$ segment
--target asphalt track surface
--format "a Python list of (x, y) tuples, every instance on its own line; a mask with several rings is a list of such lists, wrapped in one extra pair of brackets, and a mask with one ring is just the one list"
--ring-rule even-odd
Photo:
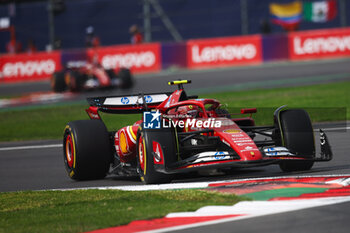
[[(70, 179), (66, 173), (63, 162), (63, 150), (60, 141), (35, 141), (37, 142), (15, 143), (0, 143), (0, 191), (14, 191), (31, 190), (54, 189), (108, 186), (135, 185), (142, 185), (138, 177), (119, 177), (111, 175), (104, 179), (91, 181), (74, 181)], [(232, 170), (230, 174), (192, 173), (184, 175), (180, 175), (173, 181), (174, 183), (183, 182), (213, 181), (218, 180), (247, 178), (264, 177), (270, 177), (304, 175), (348, 174), (350, 174), (350, 158), (349, 154), (350, 148), (350, 135), (349, 130), (344, 130), (345, 124), (326, 126), (330, 128), (326, 131), (332, 146), (334, 157), (333, 161), (316, 163), (311, 171), (303, 172), (282, 173), (277, 165), (273, 165), (255, 168)], [(46, 147), (51, 144), (54, 147)], [(316, 138), (319, 138), (316, 133)]]
[[(270, 63), (254, 66), (235, 67), (204, 70), (168, 70), (157, 74), (135, 75), (135, 86), (131, 89), (126, 90), (118, 89), (107, 91), (102, 91), (86, 92), (77, 96), (74, 100), (81, 100), (91, 96), (112, 95), (122, 95), (134, 93), (142, 93), (172, 91), (175, 89), (167, 85), (167, 81), (182, 79), (188, 79), (192, 80), (192, 84), (184, 88), (191, 94), (198, 94), (225, 91), (233, 91), (251, 89), (269, 88), (306, 85), (318, 83), (325, 83), (346, 80), (350, 80), (350, 59), (335, 59), (333, 60), (324, 60), (301, 62), (288, 62)], [(32, 82), (13, 84), (0, 83), (0, 97), (19, 96), (35, 92), (45, 92), (50, 91), (50, 86), (48, 81), (42, 82)]]
[(254, 232), (275, 233), (310, 233), (314, 232), (321, 233), (348, 233), (349, 231), (350, 224), (348, 220), (350, 212), (350, 202), (347, 202), (328, 206), (318, 207), (301, 210), (258, 217), (242, 220), (223, 223), (204, 226), (205, 227), (198, 227), (176, 231), (169, 231), (174, 233), (178, 232), (185, 233), (210, 233), (214, 232), (227, 233), (250, 233)]

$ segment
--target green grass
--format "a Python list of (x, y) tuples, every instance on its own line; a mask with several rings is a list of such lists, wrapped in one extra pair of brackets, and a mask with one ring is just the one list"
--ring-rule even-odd
[[(275, 108), (285, 104), (291, 107), (297, 107), (306, 108), (310, 113), (313, 122), (328, 121), (350, 120), (350, 82), (338, 82), (336, 83), (285, 88), (255, 90), (217, 93), (199, 96), (205, 98), (216, 98), (226, 105), (230, 111), (239, 112), (239, 108), (244, 107), (258, 107), (258, 112), (254, 117), (257, 124), (272, 124), (272, 114)], [(63, 130), (67, 122), (80, 119), (89, 119), (84, 110), (89, 105), (80, 103), (69, 105), (40, 107), (16, 110), (0, 111), (0, 141), (30, 140), (33, 139), (57, 139), (62, 137)], [(137, 120), (141, 119), (141, 115), (114, 115), (104, 114), (103, 118), (110, 130), (116, 130), (125, 125), (131, 124)]]
[(298, 107), (302, 106), (307, 107), (350, 107), (350, 97), (349, 93), (350, 89), (350, 81), (346, 82), (341, 82), (326, 84), (292, 87), (287, 88), (265, 89), (254, 90), (250, 91), (228, 92), (205, 95), (208, 97), (220, 99), (223, 103), (227, 103), (233, 107), (252, 107), (256, 106), (261, 107), (272, 107), (284, 105), (286, 104), (293, 107)]
[(149, 219), (162, 217), (171, 212), (189, 211), (193, 211), (203, 206), (212, 205), (232, 205), (240, 201), (249, 199), (242, 197), (238, 197), (234, 195), (196, 190), (154, 191), (141, 191), (137, 192), (113, 190), (77, 190), (73, 191), (38, 191), (20, 192), (0, 193), (0, 232), (81, 232), (127, 224), (133, 220)]
[[(9, 111), (0, 112), (0, 118), (2, 121), (0, 127), (0, 141), (16, 141), (21, 140), (44, 139), (57, 139), (62, 137), (65, 126), (69, 121), (90, 119), (84, 110), (88, 108), (88, 104), (73, 104), (71, 105), (38, 107), (38, 108)], [(119, 115), (103, 114), (102, 112), (103, 119), (110, 130), (115, 130), (121, 127), (141, 119), (141, 115)]]
[(248, 91), (233, 92), (228, 92), (206, 95), (206, 97), (219, 99), (221, 103), (225, 103), (230, 112), (239, 112), (240, 108), (246, 108), (257, 107), (258, 111), (254, 116), (257, 124), (272, 124), (273, 120), (272, 114), (276, 108), (285, 105), (291, 108), (303, 108), (307, 110), (313, 122), (338, 121), (350, 120), (350, 82), (340, 82), (336, 83), (315, 85), (284, 88), (269, 89), (267, 90), (264, 89)]

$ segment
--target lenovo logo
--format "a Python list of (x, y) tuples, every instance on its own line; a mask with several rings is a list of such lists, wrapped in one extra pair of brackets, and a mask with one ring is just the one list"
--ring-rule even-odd
[(210, 47), (208, 46), (201, 49), (196, 45), (193, 46), (191, 51), (192, 53), (192, 61), (195, 63), (226, 61), (241, 60), (249, 60), (255, 58), (257, 54), (257, 48), (252, 44), (243, 44), (241, 45), (234, 45), (218, 46)]
[(251, 35), (253, 36), (231, 37), (227, 37), (208, 39), (200, 39), (192, 40), (188, 41), (187, 46), (187, 53), (188, 57), (187, 64), (189, 68), (215, 67), (237, 65), (259, 63), (262, 61), (261, 35)]
[(150, 67), (155, 65), (156, 60), (156, 56), (153, 52), (149, 51), (145, 52), (135, 52), (123, 54), (106, 55), (102, 57), (102, 65), (107, 69), (115, 68), (119, 68), (123, 67), (127, 68), (138, 67), (136, 68), (145, 67)]
[(56, 66), (55, 61), (50, 59), (46, 60), (37, 61), (15, 62), (8, 62), (3, 65), (2, 70), (2, 75), (4, 78), (9, 77), (7, 78), (12, 78), (28, 76), (35, 76), (48, 75), (48, 76), (55, 72)]
[(326, 37), (308, 38), (304, 40), (303, 40), (299, 37), (295, 37), (293, 41), (294, 53), (297, 55), (311, 54), (334, 53), (341, 52), (350, 51), (350, 36), (329, 36), (331, 37)]

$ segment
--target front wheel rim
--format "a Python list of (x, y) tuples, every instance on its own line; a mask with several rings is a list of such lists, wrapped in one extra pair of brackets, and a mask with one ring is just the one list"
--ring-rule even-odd
[(138, 145), (139, 157), (139, 161), (140, 167), (143, 173), (145, 166), (145, 152), (143, 143), (143, 139), (141, 136), (139, 139)]
[(65, 146), (66, 157), (67, 165), (71, 168), (73, 167), (74, 163), (74, 150), (73, 141), (71, 135), (67, 135)]

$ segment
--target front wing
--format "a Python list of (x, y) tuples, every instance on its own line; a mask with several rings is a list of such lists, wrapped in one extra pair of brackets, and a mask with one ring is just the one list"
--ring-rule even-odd
[[(289, 160), (290, 161), (307, 161), (324, 162), (329, 161), (334, 157), (326, 134), (320, 129), (320, 141), (321, 151), (319, 155), (312, 158), (307, 158), (300, 156), (294, 154), (284, 147), (268, 147), (261, 150), (263, 158), (259, 160), (249, 160), (243, 161), (236, 152), (220, 151), (209, 151), (196, 154), (184, 160), (178, 161), (165, 167), (164, 166), (155, 164), (155, 168), (158, 172), (169, 173), (180, 173), (208, 169), (233, 168), (245, 168), (263, 166), (273, 164), (277, 164), (283, 161)], [(272, 150), (268, 148), (274, 148)]]

